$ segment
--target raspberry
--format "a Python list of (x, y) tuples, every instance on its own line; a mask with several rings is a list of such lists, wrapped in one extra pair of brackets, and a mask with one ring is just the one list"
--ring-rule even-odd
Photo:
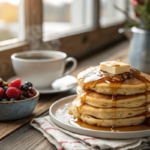
[(34, 95), (30, 93), (28, 96), (30, 98), (34, 96)]
[(20, 98), (20, 93), (21, 93), (19, 89), (15, 87), (9, 87), (6, 92), (6, 94), (9, 99), (13, 98), (18, 99)]
[(2, 88), (0, 88), (0, 99), (4, 98), (5, 94), (4, 93), (4, 89)]
[(21, 91), (21, 94), (26, 97), (28, 94), (26, 91)]
[(19, 89), (21, 88), (21, 82), (22, 82), (20, 78), (19, 78), (15, 80), (11, 82), (10, 81), (9, 87), (15, 87)]
[(34, 96), (36, 93), (36, 92), (35, 88), (31, 87), (29, 87), (29, 92), (33, 94)]

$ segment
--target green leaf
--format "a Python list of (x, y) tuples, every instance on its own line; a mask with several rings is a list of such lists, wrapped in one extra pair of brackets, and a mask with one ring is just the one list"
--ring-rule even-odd
[(149, 15), (147, 11), (146, 10), (146, 6), (144, 5), (140, 6), (139, 6), (135, 8), (135, 10), (140, 16), (140, 17), (146, 21), (149, 20)]
[(127, 22), (127, 24), (126, 22), (124, 26), (126, 27), (130, 27), (137, 26), (138, 28), (139, 24), (136, 22)]

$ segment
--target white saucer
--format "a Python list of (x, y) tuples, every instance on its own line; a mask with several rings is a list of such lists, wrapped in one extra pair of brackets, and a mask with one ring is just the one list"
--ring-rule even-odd
[(118, 132), (102, 131), (94, 130), (80, 127), (72, 126), (69, 122), (69, 118), (72, 117), (72, 116), (68, 114), (68, 109), (70, 108), (71, 104), (71, 102), (78, 96), (76, 95), (72, 95), (74, 96), (69, 96), (59, 100), (52, 104), (49, 110), (49, 114), (52, 121), (57, 125), (69, 131), (80, 134), (95, 137), (111, 139), (124, 139), (139, 138), (146, 137), (150, 136), (150, 130), (133, 131), (127, 132)]
[[(76, 85), (77, 87), (77, 81), (75, 77), (70, 75), (66, 75), (68, 76), (65, 76), (54, 81), (50, 87), (44, 88), (36, 88), (36, 90), (37, 90), (42, 94), (55, 93), (64, 92), (69, 90), (75, 87)], [(14, 76), (10, 78), (6, 81), (11, 82), (11, 81), (16, 79), (19, 78), (18, 76)], [(26, 80), (22, 80), (23, 84), (25, 81)], [(31, 80), (30, 82), (32, 82)]]

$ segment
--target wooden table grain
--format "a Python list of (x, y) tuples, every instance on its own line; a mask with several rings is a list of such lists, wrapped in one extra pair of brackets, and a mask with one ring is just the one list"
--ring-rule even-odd
[[(0, 150), (49, 150), (56, 150), (56, 147), (48, 142), (48, 141), (40, 132), (36, 130), (29, 124), (30, 120), (35, 116), (33, 115), (26, 121), (21, 125), (23, 126), (18, 126), (13, 132), (8, 135), (6, 133), (6, 138), (5, 136), (0, 142)], [(126, 41), (121, 43), (120, 43), (110, 48), (106, 49), (103, 50), (105, 51), (99, 52), (97, 53), (88, 57), (83, 58), (79, 63), (77, 69), (71, 74), (76, 77), (78, 73), (87, 68), (91, 66), (99, 65), (100, 62), (110, 60), (115, 60), (119, 59), (123, 61), (123, 62), (127, 62), (128, 60), (128, 47), (129, 43)], [(39, 110), (41, 113), (40, 117), (48, 115), (48, 109), (49, 107), (52, 103), (60, 98), (71, 95), (76, 93), (75, 89), (70, 90), (70, 91), (58, 94), (51, 94), (41, 95), (39, 103), (39, 105), (42, 105), (42, 101), (48, 105), (48, 107), (40, 107), (41, 110)], [(5, 129), (5, 132), (8, 132), (6, 127), (4, 125), (6, 124), (4, 123), (0, 123), (0, 136), (5, 133), (2, 132), (3, 130), (4, 127)], [(38, 111), (38, 108), (35, 110)]]

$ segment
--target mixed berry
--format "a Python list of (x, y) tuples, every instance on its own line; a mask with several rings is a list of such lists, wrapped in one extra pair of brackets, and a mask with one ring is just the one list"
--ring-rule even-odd
[(26, 81), (25, 84), (22, 84), (22, 82), (20, 78), (17, 79), (13, 81), (8, 84), (9, 83), (5, 82), (0, 78), (0, 102), (16, 101), (20, 100), (24, 100), (32, 97), (36, 95), (36, 91), (33, 86), (32, 83)]

